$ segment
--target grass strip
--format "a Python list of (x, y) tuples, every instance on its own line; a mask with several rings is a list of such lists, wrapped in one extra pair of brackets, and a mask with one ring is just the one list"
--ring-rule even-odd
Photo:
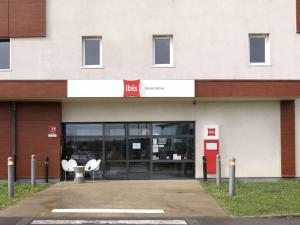
[(10, 199), (8, 198), (7, 193), (7, 183), (4, 183), (0, 184), (0, 209), (2, 209), (12, 205), (22, 200), (36, 192), (38, 192), (50, 186), (49, 184), (38, 184), (34, 187), (29, 183), (21, 183), (17, 182), (14, 186), (14, 198)]
[(216, 187), (215, 183), (209, 182), (202, 182), (204, 189), (212, 196), (228, 211), (233, 215), (238, 216), (280, 215), (289, 215), (300, 214), (300, 181), (280, 181), (276, 182), (263, 182), (255, 183), (237, 182), (236, 187), (236, 194), (233, 198), (228, 196), (228, 183), (224, 181), (220, 187)]

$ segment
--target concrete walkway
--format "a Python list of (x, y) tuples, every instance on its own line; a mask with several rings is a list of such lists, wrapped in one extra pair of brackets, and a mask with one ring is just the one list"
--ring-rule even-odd
[[(182, 181), (151, 181), (103, 181), (92, 183), (77, 184), (69, 183), (58, 183), (47, 189), (41, 192), (37, 193), (15, 205), (0, 211), (0, 217), (7, 217), (17, 216), (24, 217), (39, 217), (43, 216), (52, 217), (139, 217), (161, 217), (165, 218), (176, 217), (227, 217), (228, 215), (220, 206), (216, 201), (203, 191), (199, 181), (194, 180)], [(164, 214), (160, 214), (104, 213), (55, 213), (51, 211), (54, 209), (153, 209), (159, 209), (164, 210)]]

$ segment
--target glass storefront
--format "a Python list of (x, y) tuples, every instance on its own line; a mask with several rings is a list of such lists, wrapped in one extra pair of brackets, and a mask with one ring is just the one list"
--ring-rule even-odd
[[(67, 123), (63, 124), (63, 140), (62, 159), (74, 159), (78, 165), (85, 165), (90, 159), (101, 159), (100, 171), (95, 174), (96, 179), (149, 179), (194, 178), (195, 156), (195, 122), (145, 122), (143, 123)], [(85, 174), (88, 180), (91, 174)]]

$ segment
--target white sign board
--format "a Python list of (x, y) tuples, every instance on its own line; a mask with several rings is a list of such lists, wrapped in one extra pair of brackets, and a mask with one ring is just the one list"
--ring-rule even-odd
[(68, 88), (67, 93), (68, 91), (68, 97), (122, 97), (124, 89), (122, 80), (68, 80)]
[(206, 143), (206, 150), (218, 150), (217, 143)]
[(141, 97), (195, 97), (195, 81), (193, 80), (141, 80), (140, 93)]
[[(68, 80), (68, 97), (76, 98), (77, 97), (124, 97), (124, 87), (123, 80)], [(195, 80), (140, 80), (140, 97), (195, 97)]]

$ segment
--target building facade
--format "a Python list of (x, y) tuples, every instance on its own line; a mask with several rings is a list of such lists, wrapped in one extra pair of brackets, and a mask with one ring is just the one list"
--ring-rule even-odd
[(63, 178), (61, 159), (74, 159), (81, 166), (91, 159), (102, 159), (97, 179), (133, 179), (202, 178), (202, 156), (207, 155), (209, 175), (214, 176), (215, 154), (222, 154), (222, 176), (228, 176), (228, 160), (234, 156), (237, 161), (237, 176), (245, 178), (263, 178), (300, 177), (300, 100), (300, 33), (300, 0), (253, 0), (249, 1), (195, 0), (86, 0), (0, 0), (0, 180), (7, 177), (7, 157), (15, 155), (16, 179), (28, 179), (30, 175), (30, 158), (33, 153), (37, 156), (38, 177), (43, 178), (43, 163), (45, 157), (49, 157), (49, 178), (56, 180)]

